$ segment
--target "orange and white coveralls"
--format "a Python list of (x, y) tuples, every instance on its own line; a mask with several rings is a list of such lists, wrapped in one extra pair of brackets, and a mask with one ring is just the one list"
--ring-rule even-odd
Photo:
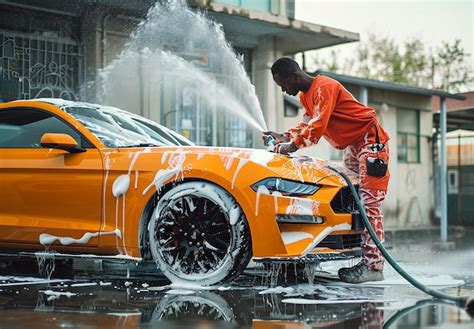
[[(306, 147), (317, 144), (320, 138), (324, 137), (332, 146), (338, 149), (344, 149), (344, 163), (346, 167), (359, 175), (359, 194), (363, 202), (369, 220), (379, 239), (384, 243), (383, 216), (381, 206), (386, 194), (390, 174), (388, 169), (384, 177), (375, 177), (367, 175), (366, 161), (368, 157), (378, 157), (389, 163), (388, 135), (378, 123), (374, 109), (370, 108), (359, 102), (337, 81), (331, 78), (323, 76), (316, 76), (313, 80), (311, 87), (306, 93), (300, 92), (300, 101), (306, 111), (303, 118), (303, 122), (290, 129), (285, 133), (298, 148)], [(383, 270), (384, 259), (366, 230), (364, 230), (363, 253), (363, 261), (370, 269)], [(376, 129), (378, 129), (380, 142), (386, 146), (379, 152), (375, 151), (370, 147), (375, 143)]]

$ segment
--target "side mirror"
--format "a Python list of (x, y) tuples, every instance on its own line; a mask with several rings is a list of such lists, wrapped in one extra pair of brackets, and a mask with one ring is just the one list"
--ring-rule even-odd
[(59, 149), (64, 150), (71, 153), (76, 153), (85, 152), (86, 150), (82, 148), (78, 147), (77, 142), (71, 136), (67, 134), (57, 133), (45, 133), (41, 138), (40, 142), (42, 147), (49, 148)]

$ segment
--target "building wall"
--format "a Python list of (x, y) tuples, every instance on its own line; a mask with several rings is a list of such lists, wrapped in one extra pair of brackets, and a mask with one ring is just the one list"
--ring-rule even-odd
[[(434, 210), (432, 156), (430, 139), (432, 134), (432, 116), (430, 107), (431, 101), (430, 97), (411, 94), (406, 94), (377, 90), (379, 91), (369, 90), (369, 99), (382, 117), (382, 122), (391, 137), (389, 145), (391, 152), (391, 177), (387, 200), (384, 209), (387, 216), (387, 226), (393, 226), (402, 227), (406, 226), (429, 225)], [(419, 111), (420, 135), (420, 163), (400, 163), (397, 158), (397, 115), (400, 115), (397, 109), (410, 109)], [(383, 110), (388, 108), (383, 104), (387, 104), (389, 110)]]
[[(383, 206), (386, 227), (400, 227), (430, 225), (434, 207), (433, 190), (432, 156), (430, 139), (432, 127), (432, 116), (430, 110), (430, 97), (425, 96), (399, 93), (372, 89), (368, 88), (369, 105), (375, 109), (379, 120), (390, 137), (389, 145), (390, 153), (390, 159), (389, 168), (391, 176), (386, 199)], [(400, 115), (397, 109), (411, 109), (418, 110), (420, 114), (420, 163), (400, 163), (397, 158), (397, 115)], [(322, 159), (331, 160), (331, 146), (322, 137), (318, 145), (297, 151), (298, 153), (317, 157)], [(278, 119), (283, 127), (283, 131), (297, 124), (302, 118), (303, 112), (301, 108), (297, 117), (286, 117), (282, 116)], [(346, 85), (346, 87), (356, 98), (360, 99), (358, 86)], [(341, 164), (343, 161), (334, 161)]]

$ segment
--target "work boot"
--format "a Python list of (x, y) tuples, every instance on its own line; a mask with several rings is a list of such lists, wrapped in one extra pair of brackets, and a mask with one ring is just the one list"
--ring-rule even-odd
[(354, 268), (360, 266), (364, 264), (363, 261), (364, 260), (359, 260), (361, 261), (354, 266), (350, 267), (344, 267), (339, 269), (338, 272), (339, 277), (345, 272)]
[(371, 269), (367, 267), (362, 261), (355, 266), (350, 268), (343, 268), (338, 271), (338, 273), (340, 280), (349, 283), (361, 283), (371, 281), (380, 281), (384, 280), (383, 272), (381, 271)]

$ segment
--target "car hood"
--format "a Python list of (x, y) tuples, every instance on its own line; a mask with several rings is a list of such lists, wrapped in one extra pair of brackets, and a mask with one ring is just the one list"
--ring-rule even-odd
[(354, 185), (358, 185), (358, 178), (355, 173), (335, 163), (307, 156), (295, 155), (287, 156), (274, 153), (259, 149), (234, 148), (226, 147), (193, 147), (155, 148), (148, 148), (148, 152), (154, 153), (181, 152), (188, 154), (195, 154), (198, 159), (210, 157), (214, 158), (218, 157), (226, 169), (230, 168), (235, 159), (239, 161), (240, 167), (244, 166), (255, 165), (267, 171), (267, 176), (279, 177), (302, 182), (317, 183), (336, 186), (346, 186), (347, 184), (341, 176), (327, 166), (330, 165), (338, 168), (348, 175)]
[(253, 149), (247, 150), (250, 154), (249, 161), (265, 167), (273, 172), (280, 177), (297, 181), (305, 182), (318, 183), (337, 186), (347, 185), (344, 179), (327, 165), (330, 165), (337, 168), (345, 173), (351, 180), (354, 185), (358, 185), (358, 178), (356, 174), (346, 168), (339, 165), (339, 164), (309, 156), (292, 154), (288, 156), (274, 153), (263, 150), (258, 150)]

